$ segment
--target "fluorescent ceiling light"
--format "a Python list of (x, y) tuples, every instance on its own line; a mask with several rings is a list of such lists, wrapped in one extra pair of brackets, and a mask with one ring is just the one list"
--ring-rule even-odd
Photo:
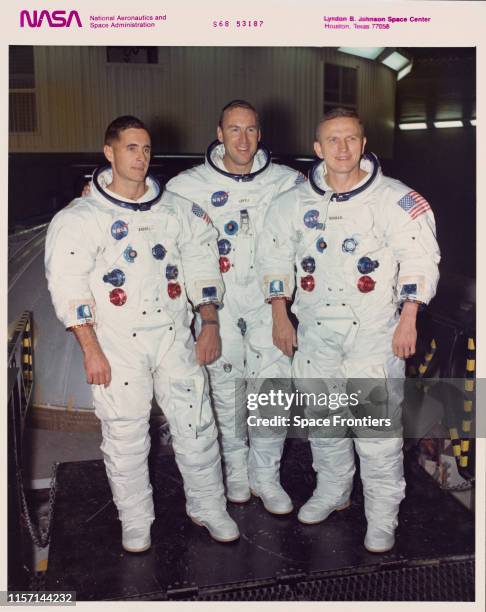
[(349, 54), (368, 59), (373, 60), (377, 58), (383, 51), (385, 47), (361, 47), (357, 48), (349, 47), (339, 47), (338, 51)]
[(400, 80), (411, 72), (413, 65), (413, 63), (411, 62), (397, 73), (397, 80)]
[(414, 123), (400, 123), (399, 125), (399, 129), (402, 130), (422, 130), (427, 129), (427, 123), (423, 122), (416, 122)]
[(471, 119), (470, 122), (471, 126), (476, 127), (476, 119)]
[(316, 158), (313, 157), (298, 157), (300, 158), (295, 158), (295, 161), (301, 161), (305, 162), (312, 161)]
[(452, 120), (450, 121), (438, 121), (434, 122), (434, 126), (437, 128), (452, 128), (463, 127), (463, 122), (460, 120)]
[(396, 51), (394, 51), (389, 55), (388, 55), (383, 59), (381, 60), (383, 64), (394, 70), (399, 71), (403, 69), (410, 61), (407, 57)]

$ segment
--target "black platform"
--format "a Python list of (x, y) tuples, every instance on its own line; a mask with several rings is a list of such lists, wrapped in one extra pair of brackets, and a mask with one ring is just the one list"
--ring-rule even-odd
[[(474, 516), (440, 487), (409, 457), (406, 463), (407, 495), (401, 506), (396, 545), (392, 552), (381, 555), (368, 553), (363, 546), (365, 527), (361, 486), (357, 477), (351, 508), (333, 515), (321, 525), (307, 526), (298, 523), (295, 511), (286, 517), (268, 515), (257, 498), (245, 505), (229, 504), (229, 511), (240, 527), (241, 537), (237, 543), (220, 544), (212, 540), (205, 529), (195, 526), (185, 515), (181, 478), (172, 456), (157, 456), (151, 462), (157, 518), (152, 527), (152, 549), (140, 555), (125, 553), (121, 547), (121, 532), (102, 461), (64, 463), (59, 466), (54, 521), (45, 589), (76, 591), (78, 600), (128, 599), (160, 600), (183, 599), (206, 600), (359, 600), (474, 601)], [(298, 509), (310, 495), (315, 484), (308, 444), (297, 440), (287, 442), (281, 479)]]

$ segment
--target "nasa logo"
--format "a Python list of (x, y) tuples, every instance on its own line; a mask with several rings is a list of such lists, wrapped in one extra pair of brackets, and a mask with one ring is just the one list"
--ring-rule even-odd
[(211, 202), (213, 206), (218, 207), (224, 206), (228, 200), (228, 193), (224, 191), (217, 191), (212, 194), (211, 198)]
[(44, 10), (38, 11), (36, 10), (32, 11), (22, 10), (20, 13), (20, 27), (40, 28), (45, 20), (50, 28), (59, 28), (64, 27), (69, 28), (74, 20), (78, 27), (83, 27), (78, 12), (73, 10), (68, 13), (63, 10), (56, 10), (52, 11)]
[(306, 212), (304, 216), (304, 222), (305, 226), (311, 229), (324, 229), (324, 224), (318, 221), (319, 215), (320, 214), (318, 210), (313, 209)]
[(111, 229), (111, 233), (112, 237), (116, 240), (120, 240), (128, 235), (128, 227), (127, 223), (122, 220), (117, 220), (112, 224)]

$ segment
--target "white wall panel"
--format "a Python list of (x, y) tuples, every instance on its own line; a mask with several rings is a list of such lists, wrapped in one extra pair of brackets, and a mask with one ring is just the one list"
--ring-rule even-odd
[(372, 62), (345, 55), (332, 48), (240, 47), (159, 47), (159, 65), (107, 64), (105, 47), (53, 47), (35, 47), (38, 130), (35, 134), (11, 134), (11, 152), (97, 152), (101, 150), (104, 130), (111, 119), (121, 114), (135, 114), (146, 122), (152, 131), (155, 151), (159, 152), (200, 153), (215, 136), (215, 129), (220, 108), (232, 98), (245, 98), (256, 105), (261, 114), (265, 141), (275, 153), (311, 154), (314, 127), (323, 110), (324, 98), (323, 93), (324, 67), (325, 61), (358, 68), (358, 108), (366, 124), (371, 149), (386, 157), (392, 157), (396, 78), (393, 71)]

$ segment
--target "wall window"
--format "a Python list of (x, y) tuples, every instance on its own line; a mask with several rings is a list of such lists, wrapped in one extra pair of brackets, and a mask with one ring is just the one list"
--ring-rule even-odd
[(324, 111), (325, 113), (337, 107), (342, 107), (357, 110), (357, 69), (353, 68), (329, 63), (325, 63), (324, 70)]
[(9, 132), (13, 133), (24, 132), (35, 132), (37, 129), (37, 117), (36, 100), (34, 54), (33, 46), (9, 46)]

